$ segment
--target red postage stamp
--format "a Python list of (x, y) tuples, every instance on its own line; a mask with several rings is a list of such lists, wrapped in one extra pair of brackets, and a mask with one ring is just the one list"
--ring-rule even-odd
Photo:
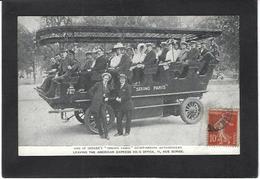
[(210, 109), (208, 112), (208, 146), (237, 146), (238, 144), (237, 137), (238, 139), (238, 110), (224, 109)]

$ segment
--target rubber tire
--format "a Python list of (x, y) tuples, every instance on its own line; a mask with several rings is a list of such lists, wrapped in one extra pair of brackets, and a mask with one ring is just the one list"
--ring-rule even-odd
[[(77, 111), (75, 111), (74, 114), (76, 119), (82, 124), (84, 124), (85, 123), (84, 118), (85, 117), (81, 118), (80, 116), (81, 112)], [(82, 113), (84, 113), (83, 111)]]
[[(98, 129), (96, 128), (92, 128), (94, 127), (90, 125), (90, 109), (88, 108), (85, 112), (84, 121), (85, 127), (86, 125), (87, 130), (94, 134), (98, 134)], [(115, 114), (113, 108), (109, 105), (107, 105), (107, 109), (110, 114), (111, 117), (110, 118), (108, 125), (108, 130), (109, 130), (114, 126), (115, 120)]]
[[(194, 124), (198, 122), (202, 119), (204, 113), (204, 109), (203, 105), (200, 100), (197, 100), (199, 99), (192, 97), (190, 97), (186, 99), (181, 103), (180, 108), (180, 115), (183, 121), (188, 124)], [(200, 113), (197, 118), (196, 118), (192, 120), (188, 118), (187, 117), (185, 113), (185, 109), (188, 104), (192, 102), (194, 102), (199, 105), (200, 109)]]

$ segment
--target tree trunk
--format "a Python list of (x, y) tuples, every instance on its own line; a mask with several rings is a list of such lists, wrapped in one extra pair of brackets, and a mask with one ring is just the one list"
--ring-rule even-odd
[(36, 69), (35, 58), (34, 56), (33, 63), (33, 76), (34, 84), (36, 84)]

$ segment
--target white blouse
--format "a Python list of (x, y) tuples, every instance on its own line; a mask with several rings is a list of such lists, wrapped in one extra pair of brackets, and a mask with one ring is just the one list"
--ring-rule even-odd
[[(137, 49), (134, 53), (133, 60), (132, 58), (132, 63), (135, 64), (142, 63), (144, 60), (146, 55), (145, 53), (146, 49), (147, 49), (145, 44), (141, 43), (139, 45), (138, 43)], [(141, 46), (145, 47), (141, 50)]]
[(110, 62), (110, 67), (115, 68), (119, 65), (120, 62), (123, 55), (122, 53), (121, 55), (118, 55), (117, 57), (117, 55), (112, 58)]
[(179, 55), (181, 50), (177, 49), (178, 50), (173, 49), (171, 50), (169, 50), (166, 55), (166, 61), (176, 62), (177, 59)]

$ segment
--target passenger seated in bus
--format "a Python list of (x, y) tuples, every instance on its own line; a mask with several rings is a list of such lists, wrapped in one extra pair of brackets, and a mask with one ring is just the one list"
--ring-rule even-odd
[(210, 43), (210, 49), (209, 50), (212, 54), (213, 55), (216, 57), (218, 57), (220, 53), (219, 52), (219, 47), (216, 43), (214, 38), (213, 37), (209, 39)]
[(105, 54), (104, 49), (101, 47), (95, 47), (92, 52), (92, 53), (94, 60), (95, 65), (93, 67), (91, 76), (91, 80), (93, 83), (94, 85), (94, 83), (102, 80), (102, 73), (104, 73), (107, 67), (107, 61), (108, 61)]
[(131, 61), (130, 57), (126, 54), (125, 49), (125, 48), (122, 43), (116, 43), (118, 44), (114, 45), (113, 49), (116, 53), (116, 56), (113, 57), (110, 62), (109, 70), (112, 76), (112, 80), (116, 89), (119, 89), (120, 85), (119, 82), (119, 74), (122, 73), (127, 75), (129, 79), (130, 72), (129, 70), (131, 65)]
[(157, 72), (157, 70), (154, 70), (154, 68), (156, 64), (156, 54), (153, 49), (153, 46), (155, 46), (151, 43), (147, 43), (146, 45), (147, 47), (147, 51), (145, 52), (147, 52), (143, 62), (144, 66), (144, 71), (145, 79), (144, 83), (147, 84), (151, 83), (153, 81), (153, 77)]
[(129, 70), (133, 72), (132, 83), (136, 84), (137, 85), (141, 83), (143, 79), (144, 71), (143, 72), (144, 66), (143, 62), (144, 60), (146, 55), (145, 52), (147, 49), (146, 45), (143, 43), (139, 43), (141, 44), (138, 44), (136, 49), (135, 49), (133, 58), (132, 59), (132, 64)]
[(169, 50), (166, 55), (166, 61), (170, 63), (176, 62), (177, 59), (179, 55), (180, 51), (179, 47), (179, 43), (175, 40), (174, 39), (170, 41), (169, 42)]
[(187, 51), (190, 51), (191, 49), (191, 43), (187, 43)]
[(207, 44), (204, 42), (202, 42), (201, 45), (201, 52), (200, 50), (201, 57), (199, 61), (200, 61), (200, 67), (197, 72), (197, 74), (203, 75), (207, 72), (209, 65), (211, 61), (211, 60), (215, 58), (212, 54), (207, 48)]
[(81, 71), (78, 84), (79, 92), (83, 92), (88, 90), (93, 84), (92, 79), (91, 81), (92, 70), (94, 67), (96, 62), (92, 54), (92, 51), (88, 51), (87, 53), (86, 51), (86, 59), (83, 64), (80, 71)]
[(161, 56), (162, 52), (162, 48), (160, 44), (156, 44), (155, 47), (155, 51), (156, 55), (157, 63), (159, 63), (159, 57)]
[(128, 47), (127, 45), (126, 52), (127, 56), (128, 55), (130, 59), (132, 59), (134, 55), (134, 47), (129, 45)]
[(176, 61), (182, 63), (184, 63), (186, 61), (188, 53), (187, 46), (188, 44), (184, 41), (183, 41), (179, 44), (181, 45), (181, 49), (178, 57)]
[(78, 74), (79, 68), (80, 68), (80, 64), (78, 60), (75, 59), (75, 52), (72, 50), (68, 50), (67, 56), (61, 63), (59, 69), (58, 75), (54, 78), (52, 80), (50, 88), (46, 94), (47, 97), (53, 97), (56, 95), (55, 92), (58, 84), (63, 82), (64, 80), (68, 80), (72, 77)]
[(181, 44), (181, 50), (179, 54), (179, 56), (177, 60), (177, 62), (182, 63), (184, 67), (183, 68), (183, 72), (182, 70), (181, 74), (175, 74), (176, 77), (184, 78), (186, 76), (189, 69), (188, 62), (188, 54), (189, 52), (187, 48), (188, 47), (188, 43), (187, 43), (184, 41), (183, 41), (179, 44)]
[(202, 57), (207, 53), (209, 52), (208, 47), (207, 49), (207, 44), (205, 42), (201, 42), (200, 46), (201, 44), (201, 48), (199, 50), (201, 58)]
[(161, 46), (162, 50), (161, 55), (158, 56), (159, 64), (161, 62), (165, 62), (167, 52), (169, 51), (167, 42), (161, 42)]
[(61, 56), (59, 53), (55, 55), (55, 57), (50, 59), (51, 64), (50, 68), (47, 72), (48, 75), (47, 76), (44, 80), (41, 86), (37, 87), (39, 89), (43, 91), (43, 92), (47, 92), (49, 90), (51, 83), (52, 79), (55, 77), (59, 67), (61, 60)]
[(189, 61), (189, 62), (193, 62), (198, 60), (200, 56), (199, 50), (197, 48), (197, 42), (195, 41), (191, 41), (191, 49), (188, 53), (188, 57), (187, 57)]

